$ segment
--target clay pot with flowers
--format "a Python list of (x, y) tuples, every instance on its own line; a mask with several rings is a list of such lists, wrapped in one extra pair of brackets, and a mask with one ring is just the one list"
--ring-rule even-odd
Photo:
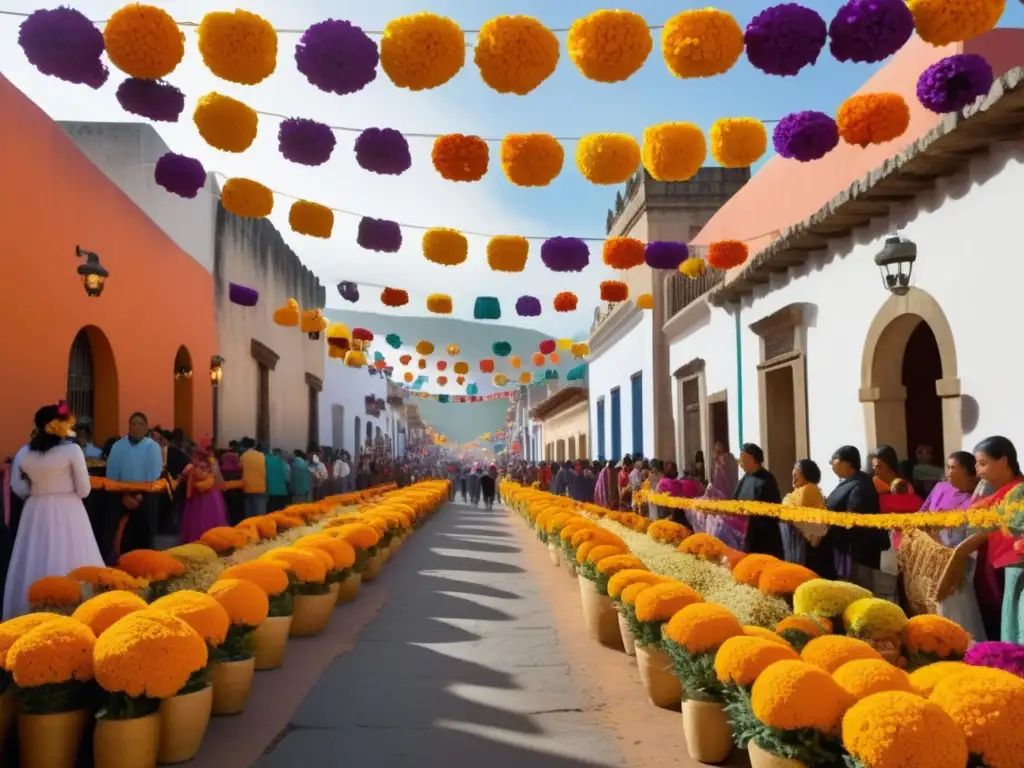
[(252, 633), (255, 670), (259, 671), (279, 668), (283, 662), (293, 616), (294, 597), (289, 576), (282, 564), (259, 559), (231, 566), (220, 574), (220, 580), (239, 579), (252, 583), (261, 589), (268, 598), (268, 616)]

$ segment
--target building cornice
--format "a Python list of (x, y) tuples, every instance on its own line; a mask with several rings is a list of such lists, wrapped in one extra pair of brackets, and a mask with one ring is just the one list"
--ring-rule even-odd
[(663, 326), (666, 343), (671, 344), (681, 340), (694, 331), (702, 327), (711, 319), (711, 307), (705, 296), (701, 297), (689, 304), (670, 318)]
[(618, 343), (626, 334), (637, 326), (642, 319), (643, 311), (632, 300), (620, 305), (598, 328), (590, 339), (590, 363), (594, 361)]

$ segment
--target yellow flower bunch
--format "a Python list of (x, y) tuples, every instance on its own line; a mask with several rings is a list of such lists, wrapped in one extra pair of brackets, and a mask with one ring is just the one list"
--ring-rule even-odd
[(713, 124), (709, 134), (712, 155), (720, 165), (727, 168), (748, 167), (756, 163), (767, 151), (768, 135), (763, 123), (756, 118), (742, 117), (740, 118), (720, 118)]
[(653, 49), (653, 39), (646, 20), (638, 14), (623, 10), (598, 10), (572, 23), (567, 40), (567, 50), (572, 61), (586, 78), (597, 82), (614, 83), (626, 80), (641, 68)]
[(322, 239), (329, 239), (333, 231), (334, 218), (334, 211), (330, 208), (321, 204), (304, 200), (296, 200), (292, 205), (289, 211), (289, 224), (292, 230), (298, 233)]
[(650, 175), (658, 181), (669, 182), (679, 182), (686, 181), (693, 177), (702, 166), (707, 154), (707, 147), (703, 131), (695, 124), (686, 122), (661, 123), (644, 129), (642, 157), (643, 164)]
[(808, 616), (794, 615), (785, 618), (776, 625), (775, 632), (797, 650), (802, 650), (811, 639), (821, 636), (828, 631), (820, 621)]
[(710, 534), (702, 533), (696, 533), (685, 539), (677, 548), (679, 552), (692, 555), (705, 560), (714, 561), (720, 560), (726, 548), (725, 543)]
[(245, 85), (257, 85), (275, 72), (278, 48), (277, 32), (269, 21), (249, 11), (239, 9), (234, 11), (215, 11), (204, 14), (197, 31), (198, 45), (203, 61), (213, 74), (225, 80)]
[(0, 624), (0, 668), (9, 670), (8, 655), (10, 649), (18, 639), (28, 632), (38, 627), (63, 617), (58, 614), (44, 611), (31, 613), (10, 619)]
[(731, 14), (717, 9), (707, 8), (684, 11), (669, 19), (663, 28), (661, 45), (663, 57), (670, 72), (678, 78), (701, 78), (724, 74), (736, 64), (744, 50), (744, 39), (743, 30)]
[(103, 33), (105, 49), (112, 64), (131, 77), (143, 79), (161, 79), (173, 72), (184, 57), (184, 35), (171, 15), (159, 7), (132, 2), (113, 13), (106, 23)]
[(341, 523), (337, 525), (332, 524), (338, 521), (328, 521), (328, 527), (324, 528), (325, 533), (342, 538), (355, 548), (366, 551), (377, 545), (380, 540), (380, 534), (374, 527), (364, 523), (356, 523), (344, 522), (344, 518), (340, 518)]
[(165, 550), (167, 554), (178, 560), (188, 569), (195, 568), (213, 563), (218, 560), (218, 554), (210, 547), (198, 542), (192, 542)]
[(596, 561), (596, 572), (600, 575), (610, 578), (624, 571), (645, 570), (643, 562), (631, 554), (616, 554), (608, 556)]
[(305, 550), (292, 547), (284, 547), (272, 550), (260, 559), (280, 566), (294, 575), (297, 581), (312, 584), (322, 584), (327, 576), (327, 566), (322, 559), (316, 556), (314, 551)]
[(697, 257), (689, 257), (683, 261), (679, 268), (679, 272), (690, 279), (696, 279), (702, 276), (706, 271), (707, 265), (703, 258)]
[(608, 594), (613, 600), (619, 599), (623, 591), (630, 586), (636, 584), (652, 585), (666, 580), (665, 577), (640, 568), (617, 571), (608, 581)]
[(817, 667), (800, 660), (783, 660), (769, 666), (761, 672), (753, 684), (751, 695), (751, 703), (754, 716), (763, 724), (772, 728), (782, 730), (812, 729), (824, 734), (831, 734), (838, 731), (844, 714), (853, 702), (852, 697), (836, 683), (828, 673)]
[(583, 136), (577, 144), (576, 155), (576, 166), (585, 179), (593, 184), (605, 185), (620, 184), (631, 178), (639, 166), (641, 159), (640, 148), (635, 139), (627, 134), (599, 133)]
[(794, 613), (816, 617), (841, 616), (849, 604), (859, 599), (872, 597), (871, 591), (848, 582), (820, 579), (815, 579), (802, 583), (793, 594), (793, 603)]
[(52, 609), (65, 610), (81, 603), (81, 584), (76, 580), (66, 576), (48, 576), (37, 580), (29, 586), (27, 594), (28, 602), (34, 611)]
[(725, 607), (713, 603), (693, 602), (675, 613), (663, 629), (664, 636), (692, 654), (704, 653), (720, 646), (731, 637), (742, 636), (743, 632), (742, 627), (734, 615)]
[(937, 705), (905, 691), (889, 691), (865, 698), (850, 708), (843, 719), (842, 728), (843, 745), (850, 756), (865, 768), (888, 768), (895, 765), (904, 768), (962, 768), (968, 762), (968, 747), (963, 733), (954, 721)]
[(735, 565), (731, 572), (734, 580), (738, 583), (747, 585), (756, 588), (760, 580), (761, 574), (769, 567), (782, 562), (772, 555), (753, 553), (745, 556)]
[(907, 616), (897, 604), (878, 598), (871, 597), (857, 600), (849, 604), (843, 613), (843, 622), (848, 635), (855, 637), (874, 640), (896, 637), (900, 635), (907, 623)]
[(466, 53), (464, 33), (455, 22), (449, 18), (424, 12), (403, 16), (389, 21), (380, 42), (380, 61), (382, 69), (396, 86), (414, 91), (436, 88), (450, 81), (464, 66)]
[(305, 522), (299, 517), (290, 514), (283, 510), (277, 512), (269, 513), (266, 517), (273, 521), (279, 533), (283, 531), (301, 527)]
[(238, 177), (226, 179), (221, 190), (221, 202), (226, 211), (238, 216), (248, 218), (262, 218), (270, 215), (274, 206), (274, 198), (272, 190), (262, 184), (246, 178)]
[(914, 691), (919, 695), (926, 698), (930, 697), (936, 685), (943, 680), (954, 674), (970, 671), (970, 667), (965, 663), (958, 661), (941, 661), (918, 668), (909, 674), (910, 682)]
[(462, 233), (454, 229), (437, 227), (429, 229), (424, 233), (422, 240), (422, 251), (424, 256), (428, 261), (445, 266), (455, 266), (464, 263), (468, 255), (468, 241)]
[(670, 520), (665, 519), (651, 522), (646, 532), (650, 538), (661, 543), (677, 546), (693, 532), (686, 526)]
[(327, 553), (330, 557), (332, 570), (339, 571), (345, 571), (350, 569), (355, 565), (356, 555), (354, 548), (344, 539), (324, 534), (315, 534), (298, 539), (294, 544), (295, 547), (302, 549), (316, 549)]
[(593, 540), (591, 540), (580, 545), (576, 553), (576, 559), (578, 563), (596, 563), (601, 559), (615, 555), (624, 554), (628, 553), (628, 548), (621, 544), (615, 543), (609, 543)]
[(116, 621), (129, 614), (148, 608), (147, 603), (135, 593), (121, 590), (112, 590), (94, 596), (81, 604), (72, 614), (72, 618), (88, 626), (97, 638), (103, 635)]
[(768, 641), (760, 637), (754, 637), (747, 635), (737, 635), (728, 638), (720, 646), (715, 656), (715, 673), (720, 682), (744, 687), (752, 685), (764, 670), (776, 662), (786, 660), (799, 660), (799, 655), (789, 646)]
[(200, 536), (200, 543), (204, 545), (219, 555), (228, 555), (239, 549), (243, 548), (251, 543), (249, 535), (244, 531), (237, 528), (225, 526), (219, 526), (207, 530)]
[(221, 605), (228, 617), (231, 624), (249, 627), (258, 627), (267, 619), (269, 610), (269, 602), (267, 593), (255, 583), (243, 579), (229, 578), (216, 581), (206, 593)]
[(781, 596), (792, 595), (801, 584), (817, 579), (817, 574), (804, 566), (793, 563), (785, 563), (781, 562), (765, 568), (758, 581), (758, 589), (767, 594)]
[(507, 15), (497, 17), (485, 22), (479, 31), (474, 52), (474, 60), (485, 83), (497, 92), (524, 95), (530, 93), (555, 72), (560, 54), (559, 41), (550, 30), (534, 17), (519, 15)]
[(755, 625), (743, 625), (743, 632), (744, 636), (757, 638), (784, 646), (791, 647), (789, 642), (785, 639), (771, 630)]
[(960, 0), (953, 2), (946, 0), (908, 0), (907, 4), (912, 14), (917, 33), (920, 38), (934, 46), (944, 46), (952, 43), (963, 42), (979, 36), (995, 27), (1004, 13), (1006, 4), (1005, 0)]
[[(548, 134), (533, 133), (529, 134), (509, 134), (501, 141), (500, 158), (503, 171), (507, 179), (514, 185), (525, 187), (541, 187), (549, 185), (561, 172), (564, 164), (565, 151), (560, 142)], [(489, 245), (488, 250), (489, 264), (491, 254)], [(519, 270), (499, 270), (503, 271), (521, 271)], [(491, 269), (498, 269), (491, 264)]]
[(693, 589), (679, 582), (670, 581), (651, 585), (649, 589), (643, 590), (638, 596), (634, 604), (637, 620), (644, 622), (667, 622), (677, 613), (687, 606), (697, 603), (703, 602), (702, 596)]
[(1024, 710), (1024, 680), (1008, 672), (987, 667), (970, 667), (968, 671), (947, 676), (936, 685), (929, 699), (939, 706), (960, 726), (967, 738), (968, 751), (973, 755), (978, 755), (989, 768), (1017, 768), (1024, 753), (1024, 729), (1020, 728), (1019, 713)]
[(833, 679), (845, 690), (858, 701), (874, 694), (890, 691), (899, 691), (907, 693), (915, 693), (909, 676), (906, 672), (881, 659), (857, 659), (843, 664), (833, 672)]
[[(173, 557), (163, 552), (147, 549), (139, 549), (121, 555), (118, 561), (118, 568), (128, 574), (138, 579), (146, 579), (151, 582), (164, 581), (181, 576), (185, 570), (183, 564)], [(122, 589), (131, 587), (114, 586)]]
[(525, 238), (517, 236), (495, 236), (489, 240), (487, 247), (487, 255), (488, 265), (492, 271), (507, 272), (521, 272), (525, 267), (529, 249), (529, 242)]
[(862, 659), (882, 660), (881, 655), (872, 646), (860, 639), (838, 635), (827, 635), (815, 638), (806, 645), (801, 654), (802, 660), (831, 674), (841, 666), (851, 661)]
[(225, 608), (211, 596), (200, 592), (189, 590), (179, 590), (160, 598), (151, 604), (149, 608), (177, 617), (185, 622), (210, 645), (215, 647), (223, 643), (231, 623)]
[(963, 658), (970, 642), (970, 636), (965, 629), (955, 622), (937, 615), (921, 615), (910, 618), (902, 628), (902, 642), (907, 653), (933, 655), (936, 660), (958, 660)]
[(26, 632), (17, 639), (7, 652), (6, 665), (19, 689), (66, 683), (72, 681), (87, 681), (93, 679), (93, 655), (96, 638), (88, 626), (72, 618), (58, 617)]
[(258, 114), (245, 104), (230, 97), (212, 92), (200, 98), (193, 114), (193, 120), (201, 136), (210, 146), (224, 151), (238, 153), (246, 151), (252, 144), (256, 137), (258, 129)]
[(248, 581), (257, 585), (270, 597), (279, 596), (289, 588), (289, 581), (286, 568), (282, 565), (264, 560), (257, 560), (243, 563), (229, 567), (222, 572), (220, 579), (240, 579)]
[(208, 659), (207, 643), (184, 621), (163, 611), (143, 610), (128, 615), (115, 622), (96, 642), (93, 659), (95, 680), (104, 690), (113, 693), (123, 693), (132, 697), (145, 696), (160, 699), (170, 698), (178, 693), (192, 674), (206, 667)]
[(277, 534), (277, 525), (274, 520), (264, 515), (244, 519), (234, 527), (247, 532), (252, 531), (256, 533), (256, 540), (266, 540), (274, 538)]

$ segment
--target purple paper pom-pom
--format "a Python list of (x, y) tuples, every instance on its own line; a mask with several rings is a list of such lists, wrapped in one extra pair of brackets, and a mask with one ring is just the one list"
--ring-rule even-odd
[(42, 9), (34, 11), (20, 25), (18, 40), (29, 62), (44, 74), (77, 84), (84, 84), (98, 90), (106, 81), (110, 73), (101, 58), (105, 47), (102, 32), (80, 11), (64, 6), (52, 10)]
[(827, 30), (825, 20), (814, 10), (795, 3), (785, 3), (767, 8), (755, 16), (747, 26), (744, 37), (747, 56), (753, 66), (770, 75), (785, 76), (796, 76), (802, 68), (815, 64), (827, 40)]
[(405, 138), (399, 131), (389, 128), (367, 128), (358, 137), (354, 146), (357, 163), (365, 170), (384, 175), (400, 175), (411, 167), (412, 161), (408, 143)]
[(375, 80), (379, 54), (376, 42), (366, 35), (362, 29), (348, 21), (330, 19), (313, 24), (305, 31), (296, 47), (295, 58), (297, 69), (315, 86), (321, 90), (339, 95), (351, 94), (359, 91)]
[(918, 100), (928, 109), (939, 114), (959, 111), (976, 100), (980, 96), (987, 94), (994, 83), (994, 73), (991, 66), (983, 56), (976, 54), (957, 54), (943, 59), (930, 66), (920, 75), (916, 89)]
[(337, 142), (333, 130), (327, 125), (313, 120), (302, 118), (290, 118), (282, 121), (279, 130), (279, 151), (289, 161), (309, 166), (319, 166), (329, 160)]
[(252, 288), (242, 285), (234, 283), (229, 283), (229, 302), (246, 307), (253, 307), (257, 305), (259, 297), (258, 291)]
[(207, 178), (206, 172), (199, 160), (186, 156), (168, 152), (159, 158), (155, 167), (154, 177), (157, 184), (164, 187), (167, 191), (185, 198), (195, 198), (205, 186)]
[(540, 300), (533, 296), (525, 295), (518, 298), (516, 305), (516, 311), (519, 316), (524, 317), (533, 317), (540, 316), (542, 312), (542, 306)]
[(834, 58), (841, 62), (876, 63), (882, 61), (897, 52), (910, 38), (914, 30), (913, 17), (904, 0), (848, 0), (838, 11), (829, 26), (830, 50)]
[(367, 217), (362, 217), (358, 227), (357, 242), (362, 248), (379, 252), (394, 253), (399, 251), (403, 241), (401, 229), (397, 222)]
[(358, 302), (360, 296), (357, 283), (347, 281), (342, 281), (337, 284), (337, 289), (341, 297), (347, 301), (354, 303)]
[(129, 78), (120, 83), (116, 92), (116, 98), (125, 111), (154, 121), (177, 122), (185, 106), (185, 96), (178, 88), (164, 81)]
[(776, 125), (773, 135), (773, 144), (777, 153), (784, 158), (807, 162), (822, 158), (836, 147), (839, 141), (838, 127), (833, 118), (824, 113), (816, 111), (804, 111), (787, 115)]
[(585, 241), (577, 238), (567, 237), (554, 237), (545, 241), (541, 247), (541, 260), (548, 269), (557, 272), (580, 272), (589, 264), (589, 249)]
[(681, 242), (669, 241), (655, 241), (647, 243), (644, 256), (645, 263), (653, 269), (666, 270), (676, 270), (687, 259), (689, 254), (687, 245)]

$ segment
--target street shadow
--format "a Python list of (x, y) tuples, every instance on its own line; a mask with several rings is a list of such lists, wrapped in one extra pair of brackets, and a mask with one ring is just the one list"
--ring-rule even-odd
[(505, 544), (497, 544), (476, 540), (468, 539), (458, 535), (454, 535), (440, 543), (440, 549), (461, 550), (472, 552), (476, 552), (498, 554), (515, 554), (521, 552), (521, 547)]

